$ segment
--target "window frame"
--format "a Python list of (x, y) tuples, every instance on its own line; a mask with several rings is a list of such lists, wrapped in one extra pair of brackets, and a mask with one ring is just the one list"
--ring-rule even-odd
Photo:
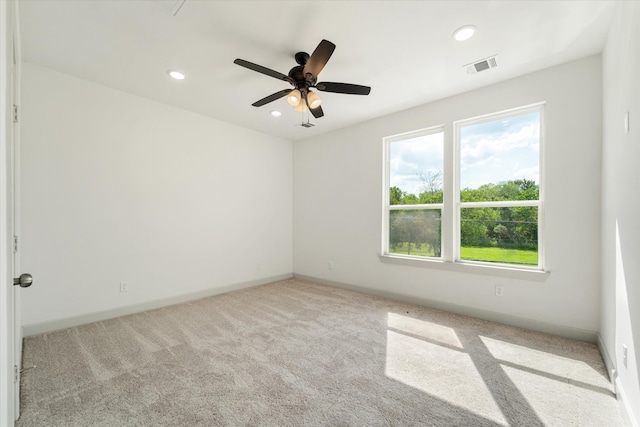
[[(442, 124), (404, 133), (383, 137), (383, 193), (382, 250), (379, 256), (381, 262), (399, 265), (407, 265), (505, 277), (538, 281), (545, 281), (549, 274), (545, 267), (544, 244), (544, 177), (545, 103), (541, 102), (524, 106), (454, 121), (449, 125)], [(539, 200), (474, 202), (460, 202), (460, 165), (461, 129), (466, 126), (527, 114), (533, 112), (540, 112), (540, 130), (538, 160), (539, 168)], [(538, 266), (532, 266), (460, 259), (461, 209), (477, 207), (519, 207), (521, 206), (533, 206), (538, 208)], [(431, 134), (443, 132), (443, 202), (439, 204), (390, 205), (390, 147), (392, 142)], [(394, 254), (390, 252), (389, 240), (390, 210), (441, 209), (441, 257), (434, 257)]]
[[(453, 142), (455, 146), (454, 161), (454, 186), (453, 184), (455, 207), (454, 229), (455, 231), (453, 245), (455, 262), (474, 264), (503, 266), (521, 269), (531, 269), (544, 271), (543, 215), (544, 211), (543, 207), (544, 191), (543, 178), (544, 112), (544, 102), (531, 105), (456, 121), (453, 122)], [(501, 120), (538, 111), (540, 118), (540, 131), (538, 151), (539, 181), (538, 179), (539, 193), (538, 200), (473, 202), (460, 202), (461, 139), (461, 131), (463, 127)], [(481, 208), (483, 207), (489, 208), (512, 207), (538, 207), (538, 213), (538, 262), (537, 266), (531, 266), (494, 262), (461, 259), (461, 210), (465, 208)]]
[[(390, 236), (390, 212), (393, 210), (440, 210), (441, 219), (444, 217), (444, 207), (446, 200), (444, 189), (444, 177), (446, 166), (446, 135), (444, 125), (438, 125), (383, 138), (384, 154), (384, 165), (385, 170), (383, 176), (383, 216), (382, 253), (386, 255), (400, 256), (409, 258), (439, 260), (443, 259), (444, 252), (442, 246), (444, 230), (441, 224), (441, 257), (429, 257), (393, 254), (390, 251), (390, 246), (389, 242)], [(392, 143), (409, 139), (441, 133), (443, 133), (443, 202), (434, 204), (390, 205), (390, 182), (391, 178), (390, 167), (390, 148)]]

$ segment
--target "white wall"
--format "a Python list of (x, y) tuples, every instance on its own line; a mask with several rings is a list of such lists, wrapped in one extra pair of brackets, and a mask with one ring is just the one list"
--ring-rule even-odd
[[(474, 308), (475, 312), (496, 313), (507, 319), (525, 319), (538, 328), (551, 324), (551, 330), (570, 335), (595, 337), (599, 328), (600, 184), (601, 124), (601, 57), (593, 56), (395, 114), (294, 144), (294, 272), (299, 275), (411, 297)], [(546, 100), (546, 139), (544, 143), (544, 159), (546, 192), (544, 229), (546, 265), (551, 275), (543, 283), (425, 268), (384, 264), (380, 262), (382, 219), (382, 137), (441, 124), (446, 124), (445, 132), (450, 134), (452, 121), (535, 103)], [(505, 297), (496, 297), (493, 291), (496, 284), (505, 285)], [(333, 262), (333, 270), (326, 268), (329, 261)]]
[[(635, 426), (640, 425), (640, 221), (640, 120), (640, 2), (620, 2), (617, 10), (603, 55), (604, 124), (602, 188), (603, 192), (602, 217), (602, 312), (601, 335), (606, 351), (611, 358), (618, 375), (616, 386), (626, 405), (628, 414)], [(630, 132), (625, 134), (624, 117), (627, 111), (630, 115)], [(628, 347), (628, 360), (625, 368), (622, 359), (622, 345)]]
[[(23, 237), (21, 242), (23, 270), (33, 274), (35, 282), (23, 298), (23, 324), (27, 325), (102, 311), (292, 273), (292, 143), (65, 75), (31, 64), (25, 64), (23, 77), (22, 192)], [(129, 281), (129, 293), (119, 293), (119, 281)]]

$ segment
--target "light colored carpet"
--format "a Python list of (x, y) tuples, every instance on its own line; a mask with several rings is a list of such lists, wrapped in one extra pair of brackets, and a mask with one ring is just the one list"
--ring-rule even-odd
[(362, 294), (292, 279), (201, 300), (26, 338), (24, 345), (23, 366), (38, 365), (22, 375), (22, 416), (16, 426), (318, 426), (619, 426), (623, 424), (599, 351), (593, 345)]

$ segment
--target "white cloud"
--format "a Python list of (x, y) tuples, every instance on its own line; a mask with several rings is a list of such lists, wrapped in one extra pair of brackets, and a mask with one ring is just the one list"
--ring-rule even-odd
[(477, 188), (483, 184), (494, 183), (523, 178), (532, 179), (539, 182), (539, 144), (540, 136), (538, 116), (532, 121), (530, 117), (516, 118), (509, 122), (507, 126), (503, 126), (501, 121), (490, 122), (464, 128), (461, 144), (460, 160), (461, 164), (461, 188)]
[(409, 193), (418, 194), (423, 191), (423, 183), (419, 175), (429, 173), (435, 173), (443, 169), (443, 133), (438, 133), (400, 141), (392, 142), (390, 146), (390, 186), (396, 186)]
[(520, 169), (513, 174), (521, 178), (526, 179), (532, 180), (539, 183), (540, 177), (539, 165), (537, 165), (532, 167)]
[[(460, 168), (461, 188), (476, 188), (484, 184), (527, 178), (539, 182), (539, 163), (540, 115), (535, 112), (479, 124), (463, 127), (460, 157)], [(444, 168), (444, 137), (442, 133), (438, 133), (390, 143), (390, 184), (410, 193), (418, 194), (424, 190), (421, 174), (442, 172)]]
[(520, 148), (526, 148), (532, 151), (538, 152), (539, 148), (539, 126), (534, 125), (530, 125), (520, 129), (517, 133), (507, 133), (496, 137), (492, 134), (488, 135), (485, 134), (473, 137), (464, 138), (461, 144), (461, 160), (462, 166), (471, 166), (483, 163), (493, 159), (498, 156), (506, 158), (505, 154)]

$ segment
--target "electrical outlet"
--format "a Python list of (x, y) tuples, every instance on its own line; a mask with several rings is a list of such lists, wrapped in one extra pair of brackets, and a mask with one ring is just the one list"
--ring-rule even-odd
[(130, 291), (129, 290), (129, 282), (123, 281), (121, 282), (120, 283), (120, 291), (121, 293)]
[(496, 285), (495, 288), (495, 295), (501, 297), (505, 296), (504, 295), (504, 286), (502, 285)]
[(622, 359), (623, 365), (626, 369), (627, 368), (628, 354), (628, 350), (626, 344), (623, 344), (622, 347)]
[(327, 264), (328, 271), (329, 270), (333, 270), (333, 262), (329, 261)]

